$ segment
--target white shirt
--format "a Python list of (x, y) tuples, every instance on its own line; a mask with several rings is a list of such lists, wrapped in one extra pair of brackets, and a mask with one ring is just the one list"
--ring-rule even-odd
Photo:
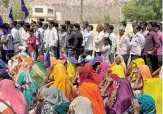
[(144, 32), (141, 31), (140, 33), (145, 37), (146, 37), (149, 31), (145, 30)]
[(108, 32), (104, 32), (105, 36), (104, 34), (104, 37), (109, 37), (109, 33)]
[(95, 50), (96, 52), (100, 52), (102, 48), (103, 44), (104, 35), (105, 35), (103, 31), (101, 31), (101, 32), (97, 34), (96, 40), (94, 41), (95, 45)]
[[(38, 28), (38, 30), (36, 32), (36, 45), (40, 44), (39, 43), (39, 40), (44, 40), (43, 39), (43, 31), (44, 31), (42, 27)], [(38, 38), (40, 37), (40, 39)], [(41, 41), (41, 42), (42, 42), (43, 41)], [(39, 35), (40, 35), (40, 36), (39, 36)]]
[(23, 27), (22, 27), (18, 29), (18, 34), (20, 43), (22, 46), (25, 41), (25, 31)]
[(2, 40), (7, 40), (9, 41), (5, 44), (3, 44), (3, 49), (6, 50), (14, 50), (13, 42), (13, 38), (11, 34), (6, 34), (8, 35), (3, 35)]
[(47, 36), (48, 42), (46, 43), (50, 46), (49, 47), (53, 46), (58, 47), (58, 34), (56, 28), (53, 27), (50, 31), (49, 29), (49, 34)]
[(17, 38), (19, 38), (18, 34), (18, 30), (16, 28), (12, 28), (11, 30), (11, 34), (13, 38), (14, 50), (16, 52), (20, 51), (19, 50), (19, 39)]
[(117, 38), (116, 40), (116, 35), (112, 32), (109, 37), (110, 41), (111, 39), (112, 44), (111, 48), (110, 53), (115, 53), (116, 46), (117, 40), (116, 42)]
[(87, 36), (86, 46), (85, 44), (85, 49), (90, 51), (93, 50), (93, 37), (94, 35), (92, 31), (88, 32), (86, 38)]
[(103, 53), (101, 55), (104, 61), (110, 63), (109, 58), (110, 46), (111, 45), (106, 45), (108, 46), (102, 46), (102, 50), (101, 50)]
[(120, 36), (117, 37), (117, 50), (116, 54), (123, 55), (128, 54), (128, 51), (130, 43), (130, 38), (127, 36), (123, 35), (120, 39)]
[(145, 43), (145, 39), (143, 35), (139, 32), (137, 32), (133, 37), (130, 43), (130, 54), (135, 55), (141, 56), (142, 49), (144, 48)]
[(86, 47), (85, 46), (88, 38), (88, 31), (85, 29), (86, 30), (82, 31), (81, 32), (83, 36), (83, 41), (82, 46)]

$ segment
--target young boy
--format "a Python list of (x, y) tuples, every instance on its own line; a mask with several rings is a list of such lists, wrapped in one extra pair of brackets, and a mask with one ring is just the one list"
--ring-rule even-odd
[(27, 49), (29, 54), (33, 60), (36, 60), (36, 37), (32, 34), (34, 33), (33, 29), (30, 29), (30, 36), (27, 40)]
[(101, 51), (101, 55), (104, 61), (110, 63), (109, 56), (110, 49), (111, 43), (110, 39), (107, 37), (105, 37), (103, 41), (104, 42), (104, 46), (103, 44)]

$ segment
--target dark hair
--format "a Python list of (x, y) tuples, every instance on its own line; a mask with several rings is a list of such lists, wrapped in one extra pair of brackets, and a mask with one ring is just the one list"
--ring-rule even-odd
[(113, 25), (109, 25), (108, 28), (113, 31), (114, 30), (114, 26)]
[(22, 25), (21, 26), (21, 28), (24, 24), (24, 22), (22, 21), (18, 21), (17, 25), (18, 24)]
[(54, 23), (56, 22), (52, 21), (49, 21), (50, 24), (54, 26)]
[(87, 27), (91, 28), (91, 32), (94, 28), (93, 25), (90, 25)]
[(159, 24), (158, 23), (156, 27), (160, 30), (161, 29), (161, 25)]
[(104, 40), (105, 41), (106, 41), (110, 44), (108, 45), (112, 45), (112, 42), (109, 37), (105, 37)]
[(34, 30), (32, 29), (29, 30), (30, 33), (34, 33)]
[(66, 26), (64, 25), (60, 25), (63, 30), (66, 31)]
[(53, 26), (57, 28), (59, 27), (59, 24), (56, 22), (55, 21)]
[(46, 23), (43, 25), (46, 27), (48, 27), (48, 24)]
[(139, 25), (135, 28), (139, 31), (141, 31), (142, 28), (141, 25)]
[(141, 24), (146, 27), (147, 25), (147, 23), (145, 22)]
[(0, 27), (3, 29), (9, 30), (8, 29), (9, 27), (7, 23), (5, 23)]
[(15, 21), (11, 24), (15, 27), (16, 27), (17, 23), (17, 21)]
[(76, 23), (72, 26), (76, 26), (74, 27), (79, 29), (77, 30), (80, 30), (80, 25), (77, 23)]
[(124, 24), (125, 28), (127, 24), (126, 25), (126, 21), (123, 21), (121, 22), (123, 26)]
[(155, 22), (150, 22), (147, 24), (153, 26), (151, 27), (156, 27), (157, 25), (157, 23)]
[(109, 26), (109, 23), (104, 23), (104, 25)]
[(89, 25), (88, 21), (84, 21), (83, 23), (86, 27), (86, 29)]
[(39, 20), (38, 24), (41, 28), (43, 25), (44, 24), (40, 21)]
[(69, 20), (65, 20), (65, 24), (70, 24), (71, 26), (71, 22)]

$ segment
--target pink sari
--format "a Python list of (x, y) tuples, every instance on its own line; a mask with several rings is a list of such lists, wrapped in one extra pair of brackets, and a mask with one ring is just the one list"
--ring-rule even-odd
[(18, 91), (19, 90), (15, 88), (15, 85), (13, 81), (11, 80), (10, 80), (4, 79), (6, 80), (1, 80), (0, 83), (0, 99), (5, 100), (3, 101), (11, 103), (9, 105), (12, 107), (16, 114), (28, 114), (27, 104), (24, 97), (22, 93)]

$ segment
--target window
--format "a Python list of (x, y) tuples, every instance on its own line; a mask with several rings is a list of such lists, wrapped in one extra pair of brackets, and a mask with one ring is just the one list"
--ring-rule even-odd
[(35, 8), (35, 12), (38, 13), (43, 13), (43, 8)]
[(48, 9), (48, 13), (53, 14), (53, 9)]

